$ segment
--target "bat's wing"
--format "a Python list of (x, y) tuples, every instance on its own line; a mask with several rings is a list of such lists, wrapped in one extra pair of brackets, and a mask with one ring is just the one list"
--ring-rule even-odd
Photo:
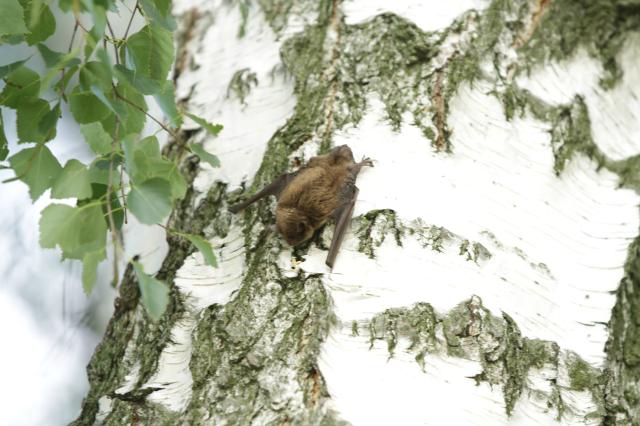
[[(354, 205), (359, 191), (355, 184), (355, 182), (361, 168), (365, 166), (373, 166), (372, 160), (368, 158), (363, 158), (360, 162), (354, 164), (349, 167), (349, 174), (340, 194), (340, 198), (342, 202), (340, 206), (334, 210), (333, 217), (336, 224), (326, 263), (332, 269), (347, 228), (353, 214)], [(332, 153), (336, 155), (343, 155), (353, 160), (353, 155), (347, 144), (333, 149)]]
[(229, 211), (236, 213), (244, 209), (251, 204), (267, 196), (272, 195), (276, 196), (278, 199), (284, 189), (293, 179), (299, 172), (281, 174), (278, 178), (248, 199), (229, 207)]
[(326, 264), (332, 269), (346, 231), (353, 214), (354, 205), (359, 191), (355, 185), (348, 185), (347, 194), (344, 194), (344, 203), (334, 211), (333, 216), (336, 223), (331, 244), (326, 261)]

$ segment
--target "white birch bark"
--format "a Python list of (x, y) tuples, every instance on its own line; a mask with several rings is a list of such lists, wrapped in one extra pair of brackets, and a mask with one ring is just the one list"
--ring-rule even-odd
[[(219, 1), (177, 0), (174, 11), (180, 22), (176, 68), (177, 96), (194, 112), (226, 127), (216, 140), (187, 125), (181, 139), (170, 142), (169, 151), (188, 139), (202, 142), (222, 160), (218, 170), (190, 159), (183, 168), (192, 181), (191, 191), (175, 213), (173, 227), (208, 236), (217, 251), (219, 268), (205, 267), (201, 255), (181, 240), (169, 240), (169, 253), (158, 276), (173, 284), (171, 307), (159, 324), (150, 323), (138, 303), (134, 278), (126, 273), (112, 323), (88, 370), (92, 386), (78, 424), (267, 424), (442, 425), (634, 424), (640, 421), (640, 318), (640, 286), (635, 271), (639, 205), (636, 157), (640, 151), (639, 35), (630, 30), (639, 19), (638, 1), (598, 2), (599, 13), (577, 1), (416, 1)], [(371, 156), (376, 166), (361, 173), (354, 217), (333, 271), (323, 264), (333, 227), (329, 225), (311, 242), (292, 250), (272, 231), (273, 199), (234, 217), (227, 212), (227, 206), (319, 152), (346, 142), (358, 157)]]

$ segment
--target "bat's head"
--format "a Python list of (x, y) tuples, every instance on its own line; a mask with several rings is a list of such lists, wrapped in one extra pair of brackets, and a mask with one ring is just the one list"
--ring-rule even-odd
[(334, 148), (331, 152), (332, 156), (334, 160), (335, 164), (350, 164), (354, 162), (353, 154), (352, 151), (348, 145), (342, 145)]
[(308, 215), (303, 211), (295, 207), (278, 207), (276, 210), (276, 226), (278, 231), (291, 246), (294, 246), (308, 239), (312, 236), (315, 229), (310, 223)]

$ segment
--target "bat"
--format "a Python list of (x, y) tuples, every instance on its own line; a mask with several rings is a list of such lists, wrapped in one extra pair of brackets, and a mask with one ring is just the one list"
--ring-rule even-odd
[(335, 221), (335, 229), (326, 261), (328, 267), (333, 268), (342, 240), (352, 216), (356, 198), (359, 192), (355, 182), (361, 168), (365, 166), (373, 166), (372, 159), (364, 158), (356, 164), (351, 150), (346, 144), (333, 148), (328, 154), (313, 157), (297, 171), (280, 175), (277, 179), (246, 200), (230, 207), (231, 213), (237, 213), (253, 203), (272, 194), (277, 198), (276, 215), (276, 229), (292, 247), (309, 239), (317, 229), (330, 220)]

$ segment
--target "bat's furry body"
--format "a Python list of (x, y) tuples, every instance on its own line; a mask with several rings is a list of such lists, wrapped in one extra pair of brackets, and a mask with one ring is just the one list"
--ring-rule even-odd
[(296, 245), (310, 238), (316, 230), (332, 218), (336, 221), (336, 226), (326, 264), (332, 267), (345, 231), (352, 214), (358, 190), (354, 183), (362, 166), (372, 166), (372, 161), (366, 158), (356, 164), (351, 150), (346, 144), (335, 148), (328, 154), (311, 158), (307, 164), (295, 172), (282, 175), (249, 199), (230, 208), (233, 213), (238, 212), (254, 202), (268, 195), (275, 195), (278, 199), (276, 210), (276, 226), (279, 232), (291, 246)]

